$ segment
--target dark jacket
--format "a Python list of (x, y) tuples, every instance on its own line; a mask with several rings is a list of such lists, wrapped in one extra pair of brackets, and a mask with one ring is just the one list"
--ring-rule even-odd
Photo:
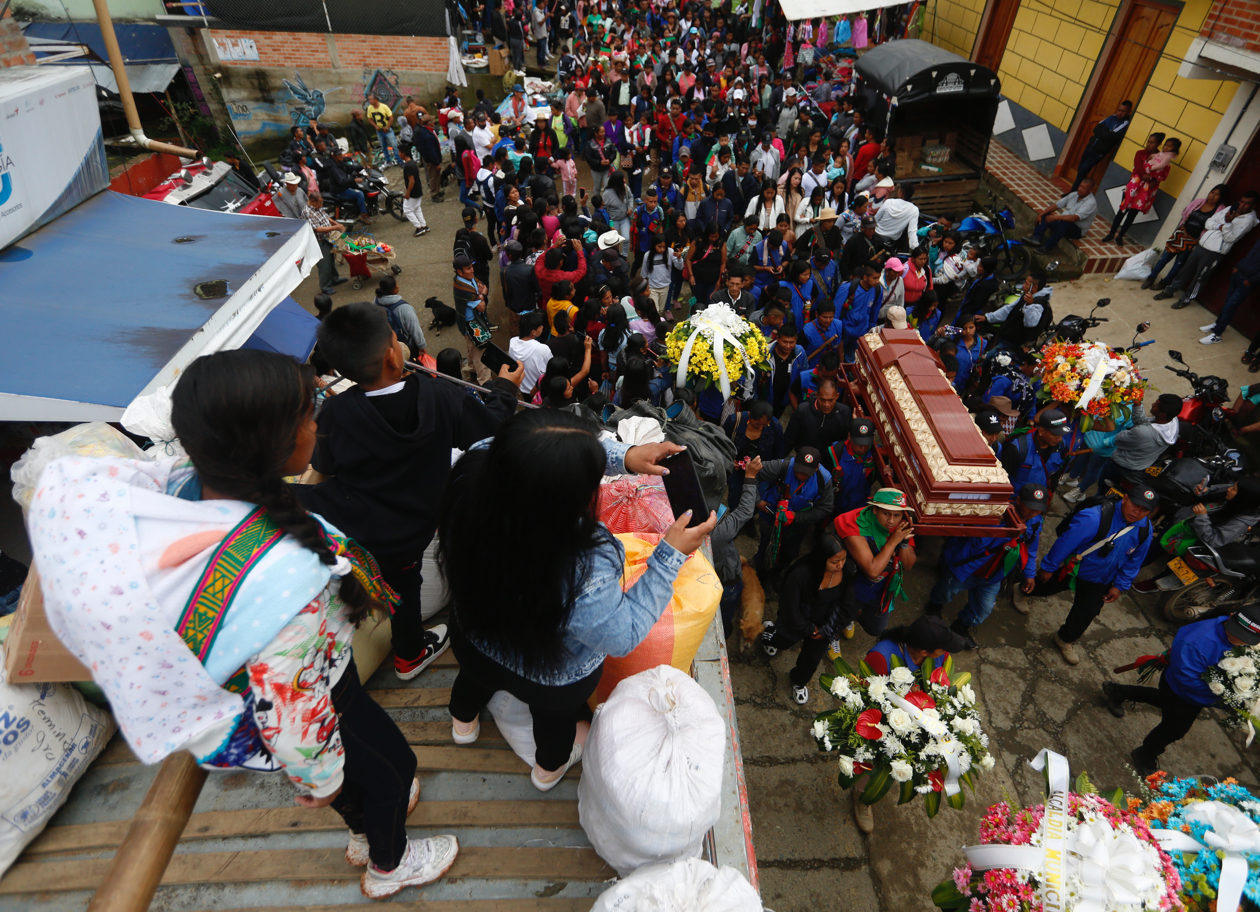
[(367, 154), (370, 149), (369, 129), (365, 121), (352, 118), (347, 128), (347, 139), (352, 150)]
[(403, 382), (416, 385), (419, 426), (412, 434), (400, 434), (386, 422), (358, 385), (326, 401), (317, 418), (318, 441), (311, 465), (330, 479), (317, 485), (297, 485), (294, 490), (305, 508), (323, 517), (378, 557), (420, 557), (436, 531), (438, 501), (451, 467), (450, 449), (464, 449), (494, 434), (515, 411), (518, 390), (508, 381), (492, 379), (486, 402), (441, 379), (413, 374)]
[(534, 266), (523, 259), (509, 264), (503, 271), (505, 305), (514, 312), (520, 314), (537, 309), (540, 292), (540, 288)]
[(842, 282), (848, 282), (852, 276), (854, 270), (863, 265), (869, 265), (878, 268), (878, 264), (870, 258), (875, 251), (875, 246), (861, 231), (857, 231), (844, 246), (839, 262), (840, 276)]
[(847, 440), (849, 426), (852, 419), (852, 409), (842, 402), (837, 402), (830, 413), (825, 415), (817, 411), (812, 400), (803, 404), (794, 412), (785, 432), (786, 447), (791, 451), (798, 451), (802, 447), (813, 447), (823, 455), (823, 464), (829, 468), (834, 468), (827, 449), (833, 445), (842, 443)]
[(853, 582), (856, 571), (856, 562), (850, 559), (845, 564), (840, 583), (831, 589), (818, 590), (818, 580), (809, 566), (799, 565), (789, 570), (784, 579), (780, 591), (776, 627), (795, 638), (805, 639), (813, 633), (816, 626), (824, 639), (831, 639), (844, 629), (856, 613)]
[[(606, 142), (602, 144), (593, 139), (588, 142), (584, 151), (584, 157), (589, 167), (594, 171), (605, 172), (609, 170), (617, 152), (616, 147), (611, 143)], [(610, 164), (602, 164), (601, 159), (601, 155)], [(600, 137), (604, 136), (601, 129)]]
[(554, 129), (549, 126), (541, 130), (534, 128), (530, 135), (528, 142), (528, 150), (535, 159), (539, 156), (539, 147), (544, 136), (548, 139), (550, 152), (548, 157), (554, 157), (554, 153), (559, 147), (559, 142), (558, 137)]
[(432, 127), (420, 126), (413, 133), (413, 143), (420, 153), (420, 158), (427, 164), (441, 164), (442, 160), (440, 142)]
[(706, 226), (711, 222), (716, 222), (723, 237), (731, 231), (735, 211), (731, 200), (725, 198), (718, 200), (710, 196), (702, 201), (697, 210), (697, 220)]
[(722, 176), (722, 184), (725, 189), (726, 199), (730, 201), (735, 211), (741, 215), (746, 211), (749, 201), (758, 195), (760, 188), (755, 178), (750, 173), (741, 179), (733, 168)]

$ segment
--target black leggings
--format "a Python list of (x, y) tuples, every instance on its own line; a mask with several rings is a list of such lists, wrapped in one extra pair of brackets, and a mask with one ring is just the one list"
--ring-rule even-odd
[(1136, 218), (1141, 213), (1136, 209), (1131, 208), (1129, 209), (1122, 209), (1116, 212), (1110, 227), (1110, 235), (1116, 238), (1125, 236), (1127, 232), (1132, 225)]
[(797, 687), (806, 687), (813, 677), (829, 645), (827, 639), (800, 638), (782, 629), (776, 629), (768, 644), (780, 650), (788, 648), (800, 642), (800, 649), (797, 662), (789, 673), (790, 682)]
[(344, 752), (344, 780), (341, 790), (331, 805), (341, 816), (352, 832), (367, 835), (371, 860), (380, 870), (389, 871), (397, 867), (408, 845), (405, 827), (410, 790), (417, 768), (417, 759), (395, 722), (362, 687), (355, 664), (353, 659), (331, 691)]
[(1162, 675), (1158, 687), (1131, 685), (1116, 685), (1117, 696), (1122, 700), (1143, 703), (1158, 707), (1161, 711), (1161, 721), (1146, 737), (1139, 749), (1144, 759), (1154, 766), (1159, 757), (1168, 746), (1184, 737), (1189, 731), (1203, 707), (1183, 699), (1173, 692)]
[[(1074, 598), (1068, 614), (1057, 633), (1059, 639), (1065, 643), (1074, 643), (1082, 637), (1092, 622), (1100, 613), (1107, 593), (1111, 587), (1111, 583), (1098, 583), (1085, 580), (1078, 575), (1075, 582)], [(1071, 577), (1057, 578), (1053, 576), (1050, 581), (1037, 583), (1031, 595), (1038, 597), (1060, 593), (1070, 588)]]
[(602, 666), (589, 675), (573, 683), (554, 686), (537, 683), (521, 676), (483, 654), (462, 633), (455, 622), (450, 625), (452, 647), (460, 665), (460, 670), (452, 688), (449, 709), (454, 719), (466, 724), (476, 719), (496, 691), (505, 690), (530, 707), (536, 749), (535, 762), (542, 770), (550, 772), (560, 769), (569, 760), (575, 740), (577, 722), (586, 715), (588, 698), (594, 693), (602, 674)]

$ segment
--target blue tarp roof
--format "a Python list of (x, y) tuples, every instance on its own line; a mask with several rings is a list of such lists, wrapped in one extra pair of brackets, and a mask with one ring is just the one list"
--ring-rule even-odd
[(256, 349), (275, 352), (287, 355), (304, 364), (313, 350), (320, 321), (291, 297), (287, 297), (276, 306), (263, 320), (259, 327), (241, 347), (247, 349)]
[[(177, 61), (177, 56), (171, 39), (165, 27), (153, 24), (115, 23), (115, 30), (125, 62), (135, 64)], [(23, 30), (25, 37), (65, 41), (77, 44), (86, 44), (104, 60), (109, 60), (99, 24), (84, 22), (33, 22), (26, 25)], [(69, 64), (82, 66), (84, 61), (80, 58), (65, 61)]]
[[(104, 191), (0, 253), (0, 421), (11, 417), (21, 403), (9, 397), (28, 397), (124, 409), (225, 304), (242, 311), (253, 304), (231, 297), (306, 225), (304, 221), (230, 214), (168, 204)], [(279, 294), (287, 294), (301, 278), (296, 278)], [(219, 281), (226, 286), (202, 286)]]

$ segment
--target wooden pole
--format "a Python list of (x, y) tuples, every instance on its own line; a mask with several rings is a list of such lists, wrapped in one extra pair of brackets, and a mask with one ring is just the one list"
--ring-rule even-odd
[(97, 889), (88, 907), (88, 912), (144, 912), (148, 909), (190, 816), (207, 776), (188, 752), (181, 752), (167, 757), (162, 764), (108, 869), (104, 880)]

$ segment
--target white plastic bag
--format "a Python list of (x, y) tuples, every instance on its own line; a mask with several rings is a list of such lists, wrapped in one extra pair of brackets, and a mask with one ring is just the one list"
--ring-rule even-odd
[(29, 450), (14, 463), (10, 472), (13, 483), (12, 495), (25, 514), (29, 508), (41, 473), (49, 463), (64, 456), (77, 455), (134, 459), (151, 458), (131, 440), (108, 424), (101, 422), (92, 422), (75, 426), (53, 436), (36, 438)]
[(643, 866), (699, 856), (704, 836), (719, 818), (727, 728), (712, 698), (688, 675), (666, 664), (622, 680), (596, 712), (583, 754), (583, 770), (578, 790), (580, 823), (595, 850), (623, 877)]
[(487, 708), (504, 738), (512, 749), (525, 764), (531, 768), (535, 765), (536, 745), (533, 734), (532, 723), (532, 716), (529, 706), (505, 691), (497, 691), (487, 704)]
[(129, 432), (153, 440), (161, 456), (183, 456), (185, 452), (178, 442), (171, 420), (171, 386), (160, 386), (147, 396), (138, 397), (130, 403), (122, 415), (121, 422)]
[(756, 891), (742, 874), (730, 867), (717, 868), (704, 860), (689, 858), (672, 863), (644, 867), (610, 887), (597, 900), (591, 912), (763, 912), (763, 906)]
[(1156, 250), (1152, 248), (1138, 253), (1127, 259), (1115, 277), (1116, 280), (1125, 280), (1142, 281), (1148, 276), (1158, 254)]
[(89, 705), (71, 684), (44, 684), (10, 685), (3, 680), (3, 649), (0, 647), (0, 874), (7, 870), (31, 841), (41, 832), (66, 799), (71, 788), (105, 746), (114, 732), (114, 722), (108, 711)]

